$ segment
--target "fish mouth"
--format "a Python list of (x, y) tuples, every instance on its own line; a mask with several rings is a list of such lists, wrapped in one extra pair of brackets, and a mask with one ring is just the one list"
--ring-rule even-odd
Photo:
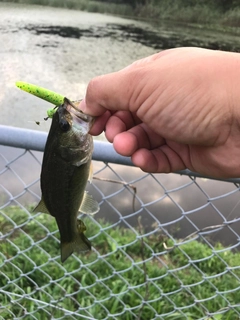
[(85, 133), (88, 133), (92, 126), (94, 122), (94, 117), (91, 116), (84, 113), (80, 110), (77, 107), (77, 105), (81, 100), (73, 102), (69, 100), (69, 99), (65, 97), (64, 100), (64, 106), (67, 111), (71, 114), (73, 123), (73, 126)]

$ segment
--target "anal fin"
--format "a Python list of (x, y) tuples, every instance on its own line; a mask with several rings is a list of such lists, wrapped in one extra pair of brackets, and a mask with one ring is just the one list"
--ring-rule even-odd
[(79, 211), (85, 214), (92, 215), (96, 214), (100, 209), (99, 205), (97, 201), (93, 199), (93, 197), (86, 192), (84, 194), (83, 200), (80, 207)]

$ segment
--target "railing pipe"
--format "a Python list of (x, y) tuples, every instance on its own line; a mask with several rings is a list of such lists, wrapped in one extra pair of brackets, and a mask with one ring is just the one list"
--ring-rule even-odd
[[(25, 149), (39, 151), (44, 151), (44, 149), (47, 137), (47, 133), (35, 130), (26, 129), (8, 126), (0, 125), (0, 145), (3, 145), (12, 147)], [(106, 162), (124, 165), (133, 166), (130, 157), (125, 157), (120, 155), (116, 152), (111, 144), (107, 142), (99, 141), (95, 140), (94, 145), (93, 160)], [(222, 181), (240, 184), (240, 178), (223, 179), (219, 178), (218, 179), (196, 173), (186, 169), (174, 173), (184, 175), (195, 177), (204, 178)]]

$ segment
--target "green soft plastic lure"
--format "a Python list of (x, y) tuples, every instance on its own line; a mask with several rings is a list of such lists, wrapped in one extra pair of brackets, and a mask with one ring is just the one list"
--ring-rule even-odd
[[(17, 81), (16, 84), (16, 86), (22, 90), (34, 95), (57, 106), (58, 106), (64, 103), (64, 96), (55, 92), (36, 85), (21, 81)], [(56, 112), (56, 108), (51, 108), (47, 110), (47, 114), (49, 118), (52, 118), (54, 113)]]

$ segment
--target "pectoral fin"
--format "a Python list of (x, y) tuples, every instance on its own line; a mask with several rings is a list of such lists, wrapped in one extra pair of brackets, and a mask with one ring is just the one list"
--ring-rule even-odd
[(40, 212), (50, 214), (47, 208), (46, 207), (45, 203), (44, 203), (43, 199), (41, 199), (37, 206), (34, 208), (33, 212), (38, 213), (36, 212)]
[(100, 209), (98, 202), (92, 198), (92, 196), (85, 192), (84, 195), (83, 200), (80, 207), (79, 211), (85, 214), (92, 215), (96, 214)]

